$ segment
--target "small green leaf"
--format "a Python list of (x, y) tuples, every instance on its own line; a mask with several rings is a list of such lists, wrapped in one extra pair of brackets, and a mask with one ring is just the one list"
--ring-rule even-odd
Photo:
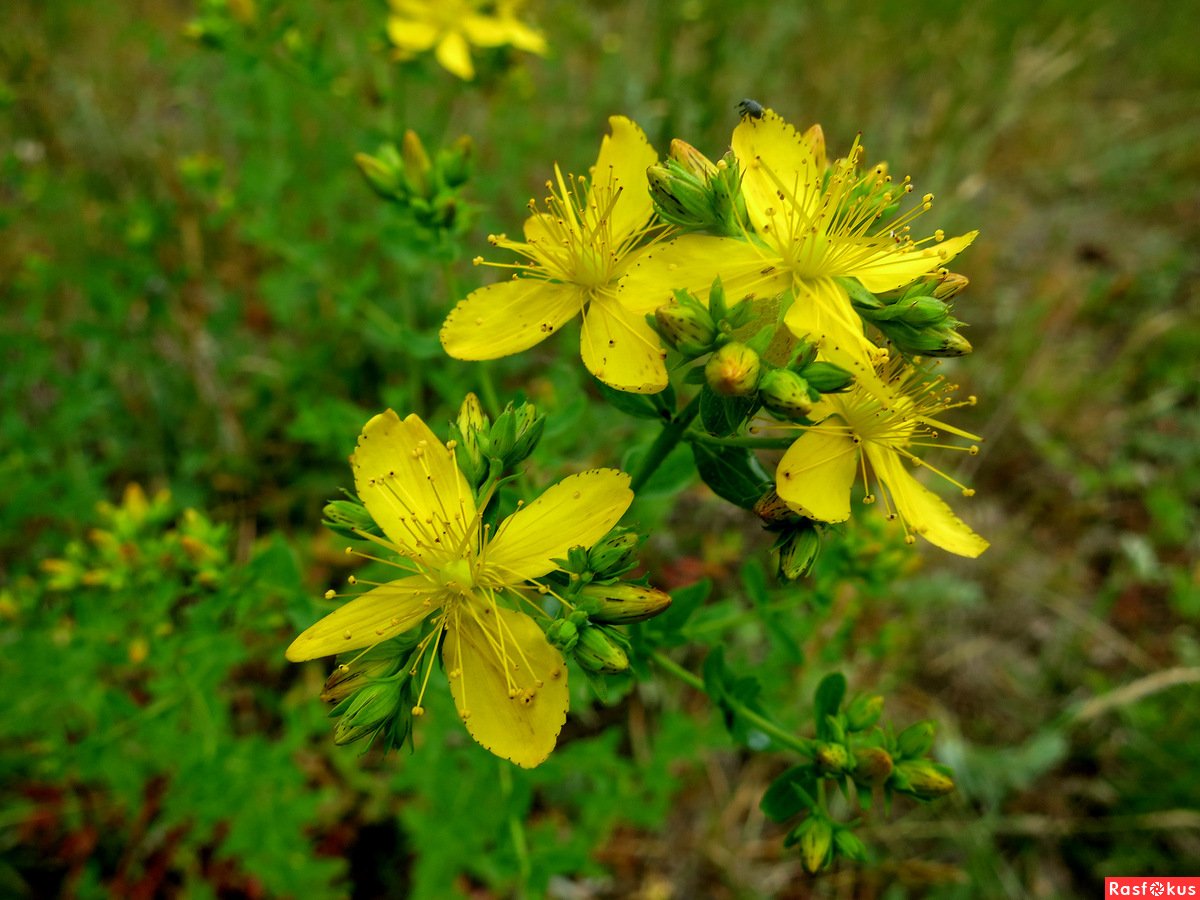
[(813, 795), (816, 790), (816, 780), (809, 765), (797, 765), (787, 770), (774, 780), (763, 795), (760, 802), (760, 808), (767, 817), (776, 822), (787, 821), (806, 809), (813, 809), (817, 805)]
[(770, 487), (771, 479), (756, 458), (748, 449), (707, 444), (696, 441), (691, 444), (697, 470), (702, 480), (720, 497), (744, 509), (751, 509)]
[(757, 405), (756, 399), (749, 397), (726, 397), (716, 393), (706, 384), (701, 393), (700, 418), (703, 426), (710, 434), (720, 437), (734, 434), (752, 413)]
[(662, 421), (669, 416), (652, 397), (642, 394), (629, 393), (615, 389), (597, 379), (593, 379), (596, 387), (607, 402), (620, 411), (632, 417)]
[(846, 678), (840, 673), (832, 673), (824, 678), (817, 687), (814, 696), (814, 716), (816, 721), (818, 738), (822, 740), (829, 740), (831, 736), (827, 717), (836, 717), (847, 688)]

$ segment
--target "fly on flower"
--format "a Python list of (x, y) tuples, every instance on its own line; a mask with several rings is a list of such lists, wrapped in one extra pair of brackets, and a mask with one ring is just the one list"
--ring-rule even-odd
[(610, 117), (612, 133), (603, 140), (591, 177), (565, 175), (556, 165), (543, 210), (531, 199), (529, 216), (524, 225), (524, 240), (514, 241), (501, 234), (489, 237), (491, 245), (517, 253), (524, 262), (486, 264), (514, 270), (512, 279), (475, 290), (450, 313), (441, 330), (441, 343), (452, 357), (467, 360), (495, 359), (530, 349), (582, 314), (581, 355), (590, 372), (608, 385), (627, 392), (656, 393), (668, 384), (664, 350), (645, 317), (661, 304), (657, 299), (618, 290), (618, 282), (662, 233), (662, 226), (656, 224), (645, 171), (658, 160), (641, 129), (627, 117)]
[(561, 653), (548, 642), (539, 621), (548, 619), (539, 600), (549, 588), (542, 581), (575, 546), (591, 547), (617, 523), (632, 501), (628, 475), (612, 469), (595, 469), (566, 478), (492, 528), (481, 520), (488, 497), (476, 499), (456, 463), (454, 443), (443, 444), (416, 414), (402, 420), (390, 410), (371, 419), (363, 429), (352, 463), (357, 493), (384, 536), (359, 532), (395, 560), (397, 579), (376, 584), (303, 632), (287, 649), (288, 660), (301, 661), (373, 647), (396, 636), (426, 626), (407, 663), (416, 701), (411, 714), (422, 716), (425, 691), (440, 657), (458, 712), (473, 738), (491, 752), (524, 767), (538, 766), (553, 749), (568, 709), (567, 669)]
[[(940, 442), (943, 432), (976, 443), (982, 438), (948, 424), (940, 417), (955, 406), (974, 405), (974, 397), (955, 404), (947, 396), (951, 389), (940, 376), (929, 378), (927, 373), (894, 358), (867, 371), (860, 370), (852, 388), (843, 394), (827, 394), (809, 416), (816, 424), (792, 426), (803, 430), (778, 464), (776, 492), (790, 507), (810, 519), (839, 523), (849, 518), (852, 484), (860, 475), (867, 490), (863, 501), (869, 504), (881, 499), (889, 518), (899, 519), (910, 543), (916, 535), (947, 551), (966, 557), (978, 557), (990, 545), (958, 518), (940, 498), (910, 475), (909, 466), (928, 469), (969, 497), (975, 492), (917, 455), (917, 449), (936, 447), (977, 454), (978, 444), (959, 445)], [(871, 487), (871, 473), (879, 485), (878, 495)]]

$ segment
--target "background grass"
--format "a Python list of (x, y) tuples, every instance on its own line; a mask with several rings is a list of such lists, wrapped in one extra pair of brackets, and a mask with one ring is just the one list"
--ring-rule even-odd
[[(1200, 507), (1200, 63), (1188, 4), (1099, 2), (860, 3), (548, 2), (532, 9), (552, 46), (548, 59), (480, 53), (480, 83), (466, 86), (426, 61), (398, 67), (385, 49), (383, 3), (262, 1), (251, 25), (219, 3), (19, 2), (7, 4), (0, 36), (0, 478), (6, 489), (0, 512), (0, 669), (11, 692), (0, 720), (0, 893), (253, 896), (505, 896), (519, 883), (560, 896), (1095, 897), (1105, 874), (1195, 874), (1200, 848), (1197, 511)], [(646, 683), (606, 707), (578, 694), (560, 749), (542, 769), (498, 775), (492, 760), (433, 716), (416, 755), (387, 758), (332, 746), (318, 701), (321, 666), (283, 667), (282, 646), (316, 614), (313, 598), (348, 572), (318, 514), (349, 474), (344, 461), (364, 420), (387, 404), (442, 422), (482, 372), (444, 359), (435, 332), (450, 304), (489, 276), (469, 264), (490, 231), (514, 231), (554, 161), (582, 171), (613, 113), (639, 120), (661, 152), (678, 135), (716, 157), (726, 148), (740, 97), (752, 96), (800, 125), (819, 120), (835, 153), (861, 131), (869, 151), (938, 196), (935, 226), (984, 233), (957, 265), (973, 282), (958, 306), (977, 351), (951, 371), (980, 402), (967, 426), (987, 434), (984, 451), (961, 469), (979, 491), (964, 514), (994, 545), (979, 561), (896, 554), (889, 537), (864, 522), (809, 587), (768, 589), (795, 604), (771, 621), (748, 615), (768, 537), (670, 467), (634, 512), (654, 533), (645, 562), (665, 587), (712, 579), (706, 623), (736, 617), (729, 656), (758, 670), (786, 719), (823, 673), (841, 666), (859, 688), (885, 691), (898, 722), (932, 716), (943, 724), (938, 753), (960, 776), (954, 798), (868, 825), (880, 851), (870, 865), (807, 880), (756, 803), (785, 760), (733, 749), (702, 698), (677, 685)], [(468, 133), (475, 143), (477, 224), (456, 244), (434, 246), (362, 184), (351, 158), (407, 129), (434, 146)], [(606, 412), (585, 380), (569, 333), (525, 356), (490, 366), (502, 398), (522, 391), (551, 415), (549, 434), (531, 463), (538, 481), (586, 464), (613, 464), (645, 433)], [(96, 513), (134, 482), (173, 499)], [(530, 857), (514, 852), (512, 823), (525, 823)]]

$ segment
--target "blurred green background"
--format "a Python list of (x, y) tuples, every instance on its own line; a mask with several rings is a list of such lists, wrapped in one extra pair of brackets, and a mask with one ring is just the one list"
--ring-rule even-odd
[[(477, 52), (478, 81), (463, 84), (425, 59), (399, 66), (387, 51), (384, 3), (261, 1), (149, 2), (12, 0), (0, 29), (0, 660), (0, 896), (418, 897), (540, 895), (560, 897), (1098, 897), (1105, 875), (1200, 874), (1200, 562), (1200, 71), (1195, 13), (1185, 2), (982, 0), (978, 3), (550, 2), (528, 6), (552, 48), (546, 59), (499, 50)], [(802, 729), (812, 684), (837, 667), (860, 689), (886, 692), (896, 721), (939, 720), (938, 757), (955, 767), (961, 789), (949, 799), (866, 823), (874, 860), (810, 880), (756, 804), (786, 759), (734, 748), (702, 696), (675, 683), (627, 685), (601, 705), (579, 685), (558, 752), (534, 772), (501, 769), (447, 716), (422, 722), (415, 756), (334, 747), (319, 694), (324, 664), (285, 665), (282, 648), (318, 614), (318, 596), (349, 573), (340, 545), (319, 524), (321, 505), (350, 481), (346, 458), (365, 419), (387, 405), (444, 423), (483, 370), (442, 356), (435, 330), (454, 301), (490, 276), (469, 264), (492, 231), (514, 232), (554, 161), (583, 171), (614, 113), (637, 119), (662, 153), (677, 135), (716, 157), (725, 150), (741, 97), (753, 97), (802, 127), (819, 120), (835, 154), (862, 131), (867, 150), (939, 197), (932, 226), (983, 234), (955, 266), (973, 281), (957, 308), (977, 351), (951, 372), (980, 402), (964, 425), (988, 436), (982, 453), (958, 471), (978, 488), (963, 514), (994, 546), (977, 562), (906, 550), (869, 520), (850, 528), (811, 582), (788, 588), (764, 577), (770, 537), (669, 464), (631, 514), (653, 536), (644, 559), (656, 583), (674, 590), (707, 578), (713, 587), (684, 661), (694, 666), (725, 621), (739, 624), (724, 641), (731, 664), (755, 667), (787, 725)], [(587, 464), (611, 465), (654, 428), (613, 417), (586, 379), (570, 332), (524, 356), (489, 365), (501, 401), (524, 394), (552, 417), (531, 468), (542, 482)], [(458, 239), (438, 241), (369, 191), (352, 161), (411, 127), (433, 149), (466, 133), (475, 141), (474, 218)], [(514, 851), (515, 824), (524, 823), (528, 855)]]

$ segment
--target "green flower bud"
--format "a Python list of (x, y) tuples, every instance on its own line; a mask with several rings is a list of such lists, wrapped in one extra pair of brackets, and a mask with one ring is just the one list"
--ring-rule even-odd
[(588, 626), (580, 631), (578, 641), (574, 648), (574, 656), (581, 666), (593, 672), (616, 673), (626, 671), (629, 667), (628, 656), (610, 631), (604, 628)]
[(418, 135), (413, 130), (407, 129), (403, 137), (401, 147), (401, 154), (405, 167), (405, 173), (414, 194), (425, 196), (430, 195), (430, 175), (432, 168), (432, 163)]
[(698, 304), (686, 305), (676, 303), (659, 307), (654, 314), (658, 332), (666, 344), (689, 358), (695, 358), (711, 351), (718, 334), (717, 328), (710, 313)]
[(800, 526), (790, 530), (780, 537), (776, 545), (779, 554), (778, 563), (778, 572), (780, 577), (788, 581), (793, 581), (807, 575), (815, 562), (821, 546), (821, 533), (805, 520)]
[(880, 695), (860, 695), (850, 702), (846, 710), (846, 719), (848, 731), (864, 731), (876, 724), (882, 713), (885, 699)]
[(951, 772), (948, 768), (924, 759), (912, 759), (898, 762), (889, 781), (890, 786), (897, 791), (924, 800), (934, 799), (953, 792), (955, 787)]
[(454, 425), (459, 441), (456, 454), (456, 462), (466, 478), (474, 485), (481, 483), (488, 471), (486, 455), (490, 447), (489, 431), (490, 423), (483, 411), (478, 398), (474, 393), (468, 393), (464, 399), (459, 411)]
[(973, 352), (973, 347), (966, 338), (951, 328), (944, 328), (930, 334), (929, 341), (933, 346), (928, 346), (921, 352), (925, 355), (945, 358), (965, 356)]
[(682, 228), (697, 230), (707, 228), (713, 221), (709, 189), (705, 182), (668, 161), (667, 164), (654, 165), (647, 169), (647, 179), (652, 200), (661, 218)]
[(461, 186), (469, 180), (473, 147), (472, 139), (467, 135), (462, 135), (454, 143), (451, 148), (439, 154), (439, 166), (442, 179), (447, 187), (453, 189)]
[(852, 768), (852, 758), (846, 747), (837, 743), (822, 742), (816, 745), (813, 758), (817, 768), (827, 774), (843, 774)]
[(338, 663), (326, 680), (320, 698), (325, 701), (338, 703), (354, 693), (364, 684), (373, 679), (385, 678), (394, 674), (400, 664), (400, 656), (405, 650), (398, 642), (388, 641), (365, 653), (356, 653), (348, 656), (347, 661)]
[(832, 859), (833, 830), (831, 824), (825, 819), (816, 815), (811, 815), (806, 818), (790, 832), (785, 840), (785, 846), (799, 845), (800, 858), (806, 872), (813, 875), (826, 867)]
[(744, 237), (747, 232), (753, 230), (746, 209), (744, 196), (741, 190), (741, 177), (739, 161), (733, 152), (729, 151), (717, 164), (717, 173), (710, 178), (711, 206), (714, 216), (712, 230), (721, 235), (733, 237)]
[(586, 568), (598, 578), (615, 577), (629, 570), (633, 561), (634, 555), (643, 541), (643, 537), (635, 532), (625, 529), (618, 529), (610, 533), (587, 552)]
[(835, 393), (847, 389), (853, 382), (853, 377), (851, 373), (832, 363), (821, 361), (807, 363), (799, 371), (810, 387), (821, 393)]
[(512, 467), (527, 458), (535, 448), (542, 435), (545, 425), (545, 417), (538, 415), (536, 409), (532, 404), (523, 403), (513, 410), (514, 437), (511, 448), (507, 453), (503, 453), (503, 464), (507, 467)]
[(881, 748), (875, 747), (864, 747), (855, 749), (853, 754), (855, 763), (853, 773), (853, 777), (856, 783), (869, 787), (877, 786), (886, 782), (893, 772), (894, 764), (891, 755)]
[(340, 500), (328, 501), (323, 510), (324, 524), (340, 536), (349, 539), (361, 539), (363, 534), (381, 535), (382, 531), (361, 502), (354, 500)]
[(896, 740), (896, 745), (898, 753), (901, 758), (915, 758), (924, 756), (931, 749), (936, 729), (935, 722), (926, 720), (911, 725), (899, 734)]
[(580, 592), (580, 608), (587, 610), (590, 620), (606, 624), (628, 624), (645, 620), (657, 615), (666, 610), (672, 602), (670, 595), (662, 591), (644, 586), (622, 583), (608, 585), (587, 585)]
[(404, 693), (400, 679), (387, 679), (367, 683), (335, 709), (331, 715), (340, 715), (334, 734), (335, 744), (343, 745), (374, 735), (384, 726), (388, 724), (393, 715), (400, 709)]
[(388, 199), (402, 198), (406, 192), (403, 163), (394, 147), (389, 145), (380, 149), (377, 156), (372, 156), (365, 153), (357, 153), (354, 158), (355, 162), (373, 190), (381, 196)]
[(813, 408), (814, 402), (809, 393), (809, 385), (801, 376), (787, 369), (773, 369), (762, 376), (759, 385), (759, 395), (763, 405), (773, 412), (788, 418), (804, 418)]
[(578, 642), (580, 632), (575, 623), (566, 618), (557, 618), (549, 625), (546, 631), (547, 641), (563, 652), (570, 652)]
[(705, 366), (705, 375), (708, 385), (717, 393), (726, 396), (746, 396), (752, 394), (758, 386), (761, 364), (758, 354), (748, 346), (739, 342), (732, 342), (725, 345), (711, 355)]

